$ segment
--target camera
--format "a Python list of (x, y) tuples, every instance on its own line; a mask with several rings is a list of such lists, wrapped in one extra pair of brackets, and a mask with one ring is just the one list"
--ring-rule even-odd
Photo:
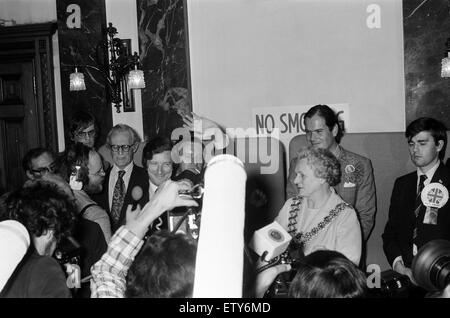
[(82, 247), (73, 237), (69, 236), (62, 239), (54, 253), (53, 256), (58, 262), (62, 266), (68, 263), (73, 264), (80, 265), (81, 261)]
[(277, 276), (272, 284), (267, 291), (264, 296), (266, 298), (287, 298), (289, 294), (289, 291), (291, 283), (295, 277), (299, 268), (304, 265), (304, 257), (305, 257), (302, 246), (298, 244), (295, 240), (291, 240), (287, 249), (281, 254), (274, 259), (270, 261), (267, 265), (257, 270), (260, 272), (266, 268), (280, 264), (291, 264), (291, 270), (287, 272), (282, 273)]
[[(291, 270), (287, 272), (283, 272), (276, 277), (274, 281), (265, 294), (264, 298), (289, 298), (289, 291), (291, 284), (295, 277), (299, 268), (304, 265), (301, 259), (295, 259), (287, 251), (279, 256), (279, 261), (273, 265), (282, 264), (291, 264)], [(302, 252), (295, 251), (297, 253), (302, 254)]]
[(189, 208), (182, 207), (176, 208), (168, 212), (168, 217), (169, 231), (174, 232), (182, 232), (196, 240), (198, 240), (200, 227), (202, 199), (204, 191), (203, 183), (199, 183), (193, 187), (190, 191), (180, 191), (178, 196), (188, 197), (194, 199), (198, 203), (199, 207), (187, 207)]
[(450, 241), (440, 239), (436, 240), (432, 240), (420, 248), (412, 263), (412, 270), (414, 278), (418, 284), (420, 286), (430, 292), (440, 291), (450, 284)]

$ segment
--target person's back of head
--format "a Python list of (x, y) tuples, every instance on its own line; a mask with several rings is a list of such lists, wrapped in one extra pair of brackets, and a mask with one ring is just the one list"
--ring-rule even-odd
[(192, 297), (194, 281), (196, 253), (197, 249), (196, 241), (183, 234), (175, 234), (164, 231), (160, 231), (149, 237), (131, 266), (128, 272), (126, 288), (126, 297), (173, 298), (171, 297), (184, 298)]
[(289, 297), (300, 298), (356, 298), (365, 297), (367, 292), (366, 278), (363, 272), (358, 269), (349, 259), (339, 252), (327, 250), (320, 250), (312, 253), (305, 257), (305, 260), (298, 270), (294, 279), (291, 284), (289, 292)]
[(57, 188), (57, 186), (48, 182), (38, 181), (40, 182), (31, 182), (22, 188), (14, 191), (8, 195), (5, 201), (6, 211), (3, 216), (3, 219), (17, 220), (24, 225), (31, 237), (39, 237), (45, 234), (47, 231), (52, 230), (55, 238), (58, 242), (61, 238), (69, 235), (75, 222), (75, 207), (66, 194)]
[(62, 164), (61, 169), (61, 175), (68, 181), (71, 174), (75, 171), (77, 176), (77, 181), (82, 182), (84, 184), (88, 184), (88, 180), (89, 170), (88, 166), (89, 162), (89, 155), (92, 149), (81, 143), (75, 143), (68, 146), (62, 156), (61, 160)]

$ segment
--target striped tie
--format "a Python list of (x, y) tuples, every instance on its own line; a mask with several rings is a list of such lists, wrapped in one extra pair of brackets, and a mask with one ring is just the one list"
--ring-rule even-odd
[(418, 245), (417, 244), (416, 240), (417, 240), (418, 231), (419, 217), (420, 213), (425, 207), (422, 202), (421, 197), (421, 193), (424, 187), (424, 183), (427, 178), (427, 176), (425, 175), (421, 175), (420, 177), (417, 195), (416, 196), (414, 214), (415, 212), (415, 226), (413, 232), (413, 238), (414, 244)]

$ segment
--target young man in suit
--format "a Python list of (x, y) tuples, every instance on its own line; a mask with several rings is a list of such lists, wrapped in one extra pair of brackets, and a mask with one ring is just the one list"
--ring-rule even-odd
[[(450, 170), (440, 161), (444, 158), (447, 141), (446, 126), (433, 118), (422, 117), (412, 122), (407, 128), (405, 134), (408, 144), (411, 160), (417, 168), (414, 172), (407, 174), (396, 179), (392, 193), (389, 211), (389, 217), (382, 236), (384, 252), (393, 269), (399, 273), (408, 276), (414, 283), (411, 267), (413, 258), (421, 247), (428, 242), (435, 239), (441, 239), (450, 240), (450, 202), (441, 201), (441, 206), (431, 206), (427, 195), (423, 201), (422, 190), (426, 193), (434, 191), (445, 193), (450, 188)], [(428, 187), (439, 189), (434, 190)]]
[(148, 202), (149, 196), (149, 185), (147, 172), (142, 168), (135, 165), (133, 161), (134, 155), (137, 150), (139, 138), (134, 129), (125, 124), (118, 124), (112, 128), (107, 137), (107, 143), (110, 149), (113, 162), (113, 166), (108, 170), (106, 174), (104, 190), (99, 199), (99, 204), (109, 213), (111, 220), (112, 234), (124, 223), (125, 219), (127, 205), (134, 202), (132, 195), (133, 188), (139, 186), (142, 191), (142, 196), (138, 202), (142, 207)]
[[(369, 159), (345, 149), (339, 144), (343, 134), (342, 130), (339, 124), (338, 118), (334, 111), (327, 105), (316, 105), (308, 110), (304, 118), (306, 133), (306, 138), (309, 145), (315, 148), (321, 148), (326, 149), (333, 153), (340, 162), (342, 175), (340, 183), (334, 189), (344, 201), (352, 205), (357, 213), (362, 228), (363, 242), (367, 242), (374, 224), (376, 209), (376, 193), (372, 165)], [(287, 199), (298, 195), (298, 189), (294, 182), (296, 174), (294, 170), (296, 165), (296, 159), (293, 159), (290, 164), (287, 186)]]

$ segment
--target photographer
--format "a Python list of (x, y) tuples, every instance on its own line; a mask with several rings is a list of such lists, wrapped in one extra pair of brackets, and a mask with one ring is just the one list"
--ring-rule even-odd
[(68, 236), (74, 224), (75, 218), (75, 208), (68, 197), (54, 185), (44, 182), (30, 182), (23, 188), (12, 192), (5, 201), (6, 208), (1, 218), (15, 220), (23, 224), (30, 234), (31, 244), (27, 253), (17, 268), (2, 292), (2, 296), (16, 298), (71, 297), (71, 293), (66, 285), (66, 278), (62, 269), (56, 260), (51, 257), (61, 239)]
[(102, 257), (92, 268), (91, 290), (93, 298), (112, 297), (116, 298), (129, 297), (191, 297), (194, 279), (194, 267), (196, 252), (196, 243), (185, 235), (177, 234), (168, 234), (161, 232), (154, 233), (144, 244), (144, 238), (150, 224), (164, 212), (179, 206), (198, 206), (194, 200), (179, 196), (179, 191), (190, 190), (191, 186), (188, 182), (182, 181), (176, 182), (168, 180), (160, 186), (155, 194), (142, 210), (138, 207), (132, 212), (132, 206), (128, 204), (125, 225), (120, 227), (113, 236), (106, 252)]
[(283, 276), (295, 276), (290, 284), (288, 292), (288, 297), (299, 298), (359, 298), (367, 296), (367, 291), (366, 278), (363, 272), (357, 268), (355, 264), (339, 252), (327, 250), (320, 250), (312, 253), (305, 257), (303, 261), (298, 266), (295, 272), (291, 271), (291, 265), (287, 264), (282, 264), (270, 267), (259, 274), (256, 279), (256, 297), (260, 298), (264, 296), (278, 275)]

